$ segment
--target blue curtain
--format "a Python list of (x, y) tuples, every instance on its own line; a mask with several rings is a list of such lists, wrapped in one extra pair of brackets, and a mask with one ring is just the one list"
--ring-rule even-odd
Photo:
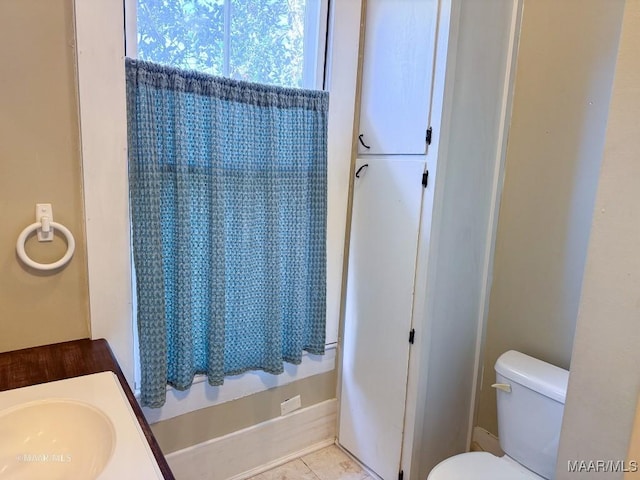
[(189, 388), (196, 373), (206, 374), (211, 385), (221, 385), (225, 376), (258, 369), (274, 374), (283, 373), (283, 362), (300, 363), (303, 350), (323, 355), (325, 342), (327, 181), (326, 172), (328, 93), (253, 84), (126, 59), (130, 193), (134, 261), (136, 273), (141, 372), (141, 404), (153, 407), (164, 405), (167, 383), (181, 390)]

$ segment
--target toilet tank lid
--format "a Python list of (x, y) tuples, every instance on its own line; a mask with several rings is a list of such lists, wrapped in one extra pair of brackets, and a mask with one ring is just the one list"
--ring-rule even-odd
[(565, 403), (569, 372), (563, 369), (519, 352), (511, 350), (504, 353), (499, 357), (495, 365), (496, 372), (512, 381), (557, 401), (563, 404)]

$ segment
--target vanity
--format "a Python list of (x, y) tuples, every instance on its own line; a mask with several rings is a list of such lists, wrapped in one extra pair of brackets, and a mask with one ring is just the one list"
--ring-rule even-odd
[(8, 352), (0, 354), (0, 479), (72, 478), (121, 479), (126, 478), (149, 479), (175, 479), (152, 433), (150, 428), (113, 355), (106, 340), (81, 339), (62, 343)]

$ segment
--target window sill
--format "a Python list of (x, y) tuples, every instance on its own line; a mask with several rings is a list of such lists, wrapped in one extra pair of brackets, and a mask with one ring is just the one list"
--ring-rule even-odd
[[(284, 364), (284, 374), (274, 375), (259, 371), (253, 371), (226, 378), (223, 385), (214, 387), (208, 384), (205, 375), (197, 375), (190, 389), (183, 391), (167, 386), (166, 404), (159, 408), (142, 408), (147, 421), (151, 424), (201, 409), (224, 403), (257, 393), (268, 389), (285, 385), (312, 376), (328, 372), (335, 368), (336, 344), (326, 345), (326, 352), (323, 356), (304, 353), (301, 365)], [(139, 401), (140, 391), (136, 389), (136, 397)]]

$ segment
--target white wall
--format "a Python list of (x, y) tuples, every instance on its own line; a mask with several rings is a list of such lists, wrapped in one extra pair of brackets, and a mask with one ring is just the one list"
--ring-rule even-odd
[[(407, 407), (416, 409), (415, 430), (404, 429), (413, 434), (410, 479), (424, 479), (432, 467), (445, 458), (466, 451), (468, 444), (479, 348), (491, 260), (496, 208), (499, 201), (502, 155), (510, 110), (510, 77), (516, 41), (520, 2), (499, 0), (443, 2), (443, 8), (450, 4), (452, 11), (447, 50), (437, 52), (438, 71), (445, 71), (444, 104), (432, 107), (434, 114), (442, 109), (442, 123), (437, 119), (433, 123), (438, 147), (431, 240), (422, 234), (421, 243), (428, 248), (420, 253), (429, 257), (419, 259), (414, 326), (416, 330), (416, 343), (412, 352), (409, 388), (416, 388), (416, 404)], [(430, 215), (431, 207), (426, 199), (423, 215)], [(431, 151), (427, 159), (430, 170), (434, 167)], [(430, 227), (432, 222), (423, 218), (423, 226)], [(435, 90), (441, 88), (436, 77)], [(440, 24), (440, 34), (447, 33)]]
[(557, 479), (604, 478), (622, 478), (623, 473), (567, 473), (568, 460), (622, 460), (626, 458), (640, 386), (640, 86), (640, 0), (628, 0), (625, 7), (602, 165), (595, 208), (572, 359), (568, 394), (561, 438), (557, 474)]

